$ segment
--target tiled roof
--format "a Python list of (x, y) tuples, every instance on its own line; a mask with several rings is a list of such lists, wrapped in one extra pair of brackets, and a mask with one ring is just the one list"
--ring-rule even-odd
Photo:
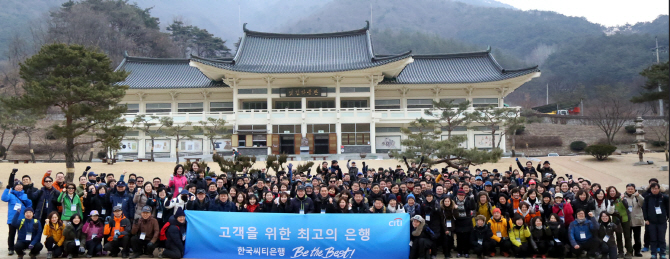
[(537, 66), (523, 69), (513, 70), (507, 70), (502, 68), (497, 62), (491, 54), (489, 50), (481, 52), (451, 54), (435, 55), (413, 55), (414, 62), (408, 64), (396, 78), (388, 78), (379, 84), (423, 84), (446, 83), (474, 83), (498, 81), (526, 75), (540, 71)]
[(184, 88), (198, 88), (221, 87), (227, 87), (222, 82), (212, 81), (203, 74), (197, 68), (189, 66), (189, 59), (169, 59), (130, 57), (126, 56), (122, 63), (118, 66), (116, 70), (124, 70), (130, 72), (123, 84), (128, 85), (130, 89), (161, 89)]
[(368, 26), (358, 30), (331, 33), (311, 34), (285, 34), (258, 32), (249, 30), (245, 28), (241, 44), (233, 60), (211, 60), (193, 56), (192, 61), (232, 71), (259, 73), (309, 73), (345, 71), (365, 69), (382, 65), (410, 57), (410, 52), (392, 56), (376, 57), (373, 53)]

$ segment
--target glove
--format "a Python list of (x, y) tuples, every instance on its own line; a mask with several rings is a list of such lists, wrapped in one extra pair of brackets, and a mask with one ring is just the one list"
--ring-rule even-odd
[(110, 220), (111, 220), (111, 216), (107, 216), (105, 219), (105, 223), (106, 225), (109, 224)]
[(516, 159), (517, 163), (519, 160), (517, 157)]
[(115, 235), (114, 233), (113, 240), (117, 240), (120, 234), (121, 233), (116, 233)]
[(149, 242), (147, 245), (149, 247), (151, 247), (155, 244), (153, 242)]
[(85, 171), (89, 171), (91, 168), (91, 166), (87, 166)]
[(293, 166), (292, 163), (289, 163), (288, 168), (291, 169), (292, 169)]
[(34, 245), (33, 246), (32, 244), (28, 246), (29, 249), (33, 249)]
[(351, 160), (350, 158), (347, 162), (349, 163)]
[(85, 253), (85, 248), (83, 247), (79, 247), (79, 253), (81, 254)]

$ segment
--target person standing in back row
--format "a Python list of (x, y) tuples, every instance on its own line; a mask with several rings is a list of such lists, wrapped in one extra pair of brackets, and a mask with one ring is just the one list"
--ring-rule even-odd
[(666, 235), (667, 223), (669, 216), (669, 211), (668, 204), (669, 200), (668, 196), (660, 192), (660, 186), (657, 182), (650, 185), (651, 194), (645, 198), (643, 206), (643, 211), (645, 223), (649, 232), (651, 259), (657, 259), (657, 250), (661, 259), (667, 259), (666, 250)]

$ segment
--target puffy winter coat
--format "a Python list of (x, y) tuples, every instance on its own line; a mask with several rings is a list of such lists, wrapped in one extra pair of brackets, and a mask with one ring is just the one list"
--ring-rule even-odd
[[(142, 208), (150, 202), (154, 204), (157, 197), (156, 191), (152, 191), (151, 195), (150, 196), (145, 193), (143, 189), (139, 189), (134, 195), (133, 200), (134, 205), (135, 203), (135, 208), (134, 219), (138, 219), (141, 218)], [(155, 216), (155, 211), (152, 205), (152, 216)]]
[(474, 244), (478, 244), (478, 243), (481, 239), (482, 243), (490, 242), (490, 241), (493, 235), (492, 232), (491, 227), (488, 223), (483, 226), (475, 226), (473, 230), (470, 234), (470, 243), (474, 245)]
[(233, 202), (229, 201), (227, 201), (224, 203), (217, 199), (216, 201), (210, 203), (209, 211), (231, 212), (235, 211), (235, 205)]
[(8, 188), (4, 190), (1, 200), (8, 203), (8, 211), (7, 224), (12, 224), (12, 219), (15, 215), (17, 211), (16, 203), (21, 204), (18, 215), (18, 219), (23, 219), (24, 215), (23, 211), (30, 206), (32, 209), (32, 201), (28, 197), (23, 191), (18, 191)]
[(510, 228), (509, 233), (510, 240), (514, 246), (519, 247), (523, 244), (522, 243), (528, 242), (531, 235), (529, 228), (526, 226), (517, 226), (515, 225)]
[[(592, 238), (592, 231), (596, 231), (599, 227), (599, 225), (594, 216), (593, 218), (589, 219), (585, 219), (584, 221), (580, 223), (579, 220), (576, 220), (571, 223), (569, 229), (569, 233), (568, 235), (571, 246), (575, 247), (574, 246), (582, 244)], [(583, 233), (584, 234), (584, 238), (580, 235)]]
[(66, 246), (70, 243), (75, 243), (76, 246), (76, 239), (78, 239), (80, 244), (79, 246), (81, 247), (85, 247), (85, 241), (87, 237), (87, 235), (83, 230), (84, 223), (82, 222), (75, 228), (73, 224), (71, 223), (66, 224), (65, 228), (63, 232), (63, 237), (64, 235), (65, 239), (64, 245)]
[(20, 214), (23, 214), (23, 212), (16, 212), (12, 218), (11, 224), (14, 228), (18, 229), (17, 240), (22, 241), (26, 241), (26, 234), (31, 232), (32, 240), (30, 240), (30, 245), (35, 245), (40, 242), (41, 239), (42, 227), (38, 219), (33, 218), (32, 220), (28, 220), (22, 217), (19, 217)]
[(488, 221), (488, 225), (490, 226), (492, 233), (492, 235), (491, 240), (492, 238), (495, 242), (499, 242), (504, 238), (509, 238), (508, 230), (509, 230), (512, 224), (509, 219), (506, 218), (501, 216), (502, 217), (498, 220), (492, 218)]
[(173, 216), (169, 220), (170, 225), (166, 231), (166, 238), (165, 245), (166, 249), (177, 250), (181, 253), (182, 258), (184, 254), (184, 246), (185, 242), (184, 238), (186, 233), (187, 224), (178, 222)]
[(644, 196), (640, 195), (636, 192), (631, 195), (624, 193), (623, 198), (627, 202), (628, 206), (627, 210), (628, 210), (631, 222), (631, 226), (634, 227), (640, 226), (644, 226), (644, 216), (642, 211), (642, 207), (644, 202)]
[(294, 213), (300, 213), (301, 210), (303, 210), (305, 214), (309, 213), (313, 211), (314, 205), (312, 199), (306, 196), (302, 198), (297, 197), (292, 199), (290, 203), (290, 208), (289, 212)]
[(89, 241), (95, 238), (99, 243), (102, 239), (104, 234), (104, 228), (105, 226), (103, 221), (100, 217), (97, 222), (96, 220), (95, 222), (90, 219), (85, 223), (82, 229), (82, 232), (86, 234), (86, 241)]
[(57, 244), (59, 246), (63, 246), (64, 240), (65, 242), (65, 238), (63, 235), (63, 231), (65, 226), (61, 223), (62, 224), (56, 224), (50, 223), (44, 227), (43, 230), (43, 235), (47, 237), (52, 237)]
[(560, 217), (563, 218), (564, 223), (563, 221), (565, 227), (567, 228), (574, 220), (574, 214), (573, 209), (571, 204), (566, 202), (563, 202), (559, 204), (558, 203), (553, 205), (552, 211)]
[(48, 189), (46, 187), (42, 187), (42, 188), (36, 191), (32, 195), (36, 204), (33, 204), (35, 218), (40, 219), (45, 219), (48, 214), (57, 209), (58, 204), (57, 203), (57, 199), (60, 194), (60, 192), (54, 188)]
[[(668, 204), (668, 196), (662, 193), (656, 194), (658, 195), (651, 194), (646, 197), (643, 206), (643, 210), (644, 220), (648, 221), (652, 224), (661, 224), (668, 220), (668, 215), (669, 211)], [(656, 208), (660, 206), (660, 213), (657, 213)]]

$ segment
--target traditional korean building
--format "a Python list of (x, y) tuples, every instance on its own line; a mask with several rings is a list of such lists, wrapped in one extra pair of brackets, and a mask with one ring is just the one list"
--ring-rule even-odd
[[(176, 146), (182, 154), (206, 154), (214, 150), (229, 151), (236, 147), (242, 154), (257, 155), (286, 153), (299, 154), (385, 153), (392, 149), (400, 149), (401, 127), (407, 127), (408, 123), (424, 115), (424, 109), (432, 109), (432, 101), (451, 99), (458, 102), (468, 100), (474, 107), (494, 105), (502, 108), (504, 98), (521, 85), (540, 75), (538, 66), (516, 70), (503, 69), (491, 54), (490, 49), (481, 52), (427, 55), (414, 55), (410, 52), (391, 55), (379, 55), (374, 52), (369, 27), (350, 31), (315, 34), (285, 34), (251, 31), (245, 27), (240, 46), (233, 58), (209, 59), (194, 56), (189, 59), (161, 59), (127, 56), (117, 69), (131, 72), (125, 82), (130, 87), (122, 102), (129, 107), (125, 118), (130, 121), (139, 114), (172, 117), (176, 123), (197, 122), (211, 118), (225, 118), (232, 130), (232, 138), (219, 140), (213, 146), (202, 136), (177, 142), (166, 137), (157, 138), (153, 149), (157, 156), (174, 156)], [(147, 157), (152, 144), (141, 132), (132, 132), (126, 136), (121, 154), (128, 156)], [(462, 144), (468, 148), (491, 149), (490, 132), (462, 128), (453, 133), (467, 135), (468, 140)]]

